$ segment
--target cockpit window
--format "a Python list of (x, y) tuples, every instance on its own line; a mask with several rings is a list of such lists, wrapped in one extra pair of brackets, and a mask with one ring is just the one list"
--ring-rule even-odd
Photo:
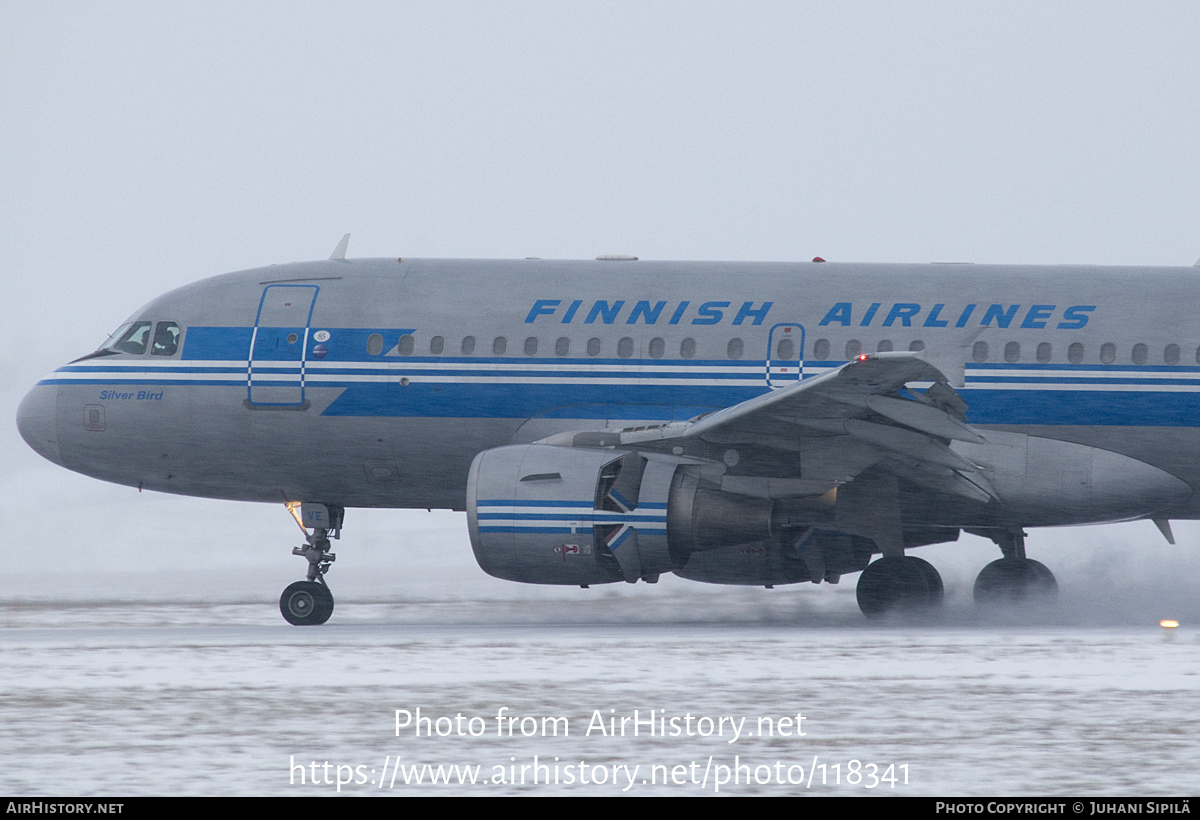
[(173, 356), (178, 349), (181, 330), (177, 323), (169, 321), (159, 321), (156, 326), (153, 343), (151, 351), (153, 356)]
[(102, 349), (120, 353), (140, 355), (145, 353), (148, 345), (152, 324), (150, 321), (131, 323), (124, 325), (115, 332), (105, 344)]

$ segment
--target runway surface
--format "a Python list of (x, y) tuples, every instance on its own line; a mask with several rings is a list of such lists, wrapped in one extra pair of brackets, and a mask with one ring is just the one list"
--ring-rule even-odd
[(854, 607), (852, 585), (791, 591), (729, 590), (666, 582), (652, 595), (632, 595), (624, 589), (549, 591), (538, 598), (436, 595), (389, 601), (340, 597), (334, 618), (325, 628), (288, 628), (270, 599), (200, 603), (133, 594), (126, 578), (125, 599), (88, 598), (86, 583), (70, 594), (0, 604), (0, 792), (24, 795), (326, 795), (343, 794), (693, 794), (1172, 795), (1194, 793), (1200, 783), (1194, 764), (1200, 749), (1200, 634), (1186, 625), (1169, 633), (1151, 622), (1086, 625), (1066, 603), (1044, 611), (986, 617), (953, 596), (944, 621), (931, 624), (867, 624)]

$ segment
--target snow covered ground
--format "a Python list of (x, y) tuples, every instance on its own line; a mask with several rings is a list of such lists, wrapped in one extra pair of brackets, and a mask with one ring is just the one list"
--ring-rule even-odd
[[(659, 586), (543, 591), (483, 579), (458, 590), (413, 584), (393, 596), (339, 595), (335, 616), (325, 628), (288, 628), (267, 596), (212, 601), (172, 599), (171, 579), (156, 571), (105, 580), (105, 594), (89, 594), (90, 578), (60, 585), (67, 595), (9, 599), (0, 609), (0, 792), (27, 795), (166, 795), (323, 794), (350, 793), (758, 794), (762, 793), (980, 795), (1172, 795), (1194, 793), (1200, 783), (1193, 764), (1200, 749), (1200, 635), (1187, 624), (1168, 634), (1148, 611), (1140, 620), (1118, 606), (1099, 618), (1097, 602), (1066, 591), (1058, 608), (988, 620), (953, 587), (945, 621), (935, 624), (867, 624), (855, 610), (852, 586), (763, 590), (709, 588), (666, 578)], [(418, 707), (423, 731), (413, 734)]]

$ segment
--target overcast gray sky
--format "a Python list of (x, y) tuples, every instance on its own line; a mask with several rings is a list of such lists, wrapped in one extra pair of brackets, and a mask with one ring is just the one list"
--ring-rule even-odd
[[(8, 298), (0, 437), (10, 534), (27, 554), (21, 567), (72, 566), (82, 571), (177, 546), (167, 564), (200, 564), (193, 548), (214, 534), (299, 576), (303, 562), (285, 555), (291, 523), (279, 512), (248, 505), (155, 498), (65, 473), (24, 448), (11, 421), (19, 397), (43, 374), (90, 349), (153, 295), (208, 275), (275, 262), (326, 257), (344, 231), (353, 233), (349, 256), (569, 257), (626, 252), (653, 259), (944, 261), (1191, 265), (1200, 255), (1200, 6), (1194, 3), (1018, 2), (979, 3), (427, 2), (2, 2), (0, 6), (0, 264)], [(391, 513), (379, 532), (432, 525), (410, 513)], [(455, 533), (458, 558), (467, 541), (455, 518), (433, 524)], [(1131, 531), (1153, 544), (1159, 535), (1146, 523)]]

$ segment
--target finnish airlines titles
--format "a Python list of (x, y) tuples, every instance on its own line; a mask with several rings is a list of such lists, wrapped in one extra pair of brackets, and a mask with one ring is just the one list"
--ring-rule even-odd
[[(864, 327), (912, 327), (935, 328), (997, 327), (1001, 328), (1079, 330), (1087, 325), (1097, 305), (1016, 304), (994, 303), (949, 304), (837, 302), (826, 310), (817, 326)], [(688, 325), (762, 325), (774, 306), (774, 301), (708, 301), (696, 303), (690, 301), (539, 299), (533, 303), (524, 320), (527, 324), (555, 321), (561, 324)]]

